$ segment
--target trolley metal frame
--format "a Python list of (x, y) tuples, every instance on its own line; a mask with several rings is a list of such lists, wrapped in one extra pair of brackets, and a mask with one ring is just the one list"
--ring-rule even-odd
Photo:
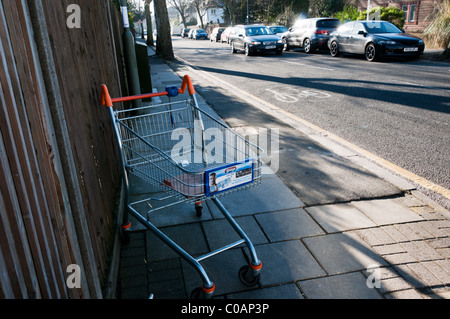
[[(249, 264), (242, 267), (238, 273), (239, 279), (247, 286), (258, 285), (262, 263), (258, 258), (254, 245), (217, 197), (259, 184), (261, 180), (261, 161), (263, 150), (237, 134), (219, 120), (214, 118), (199, 108), (195, 91), (189, 76), (185, 74), (180, 90), (176, 87), (167, 87), (165, 92), (147, 94), (116, 98), (111, 98), (106, 85), (102, 85), (100, 104), (108, 107), (118, 150), (125, 191), (126, 206), (121, 227), (123, 236), (127, 237), (130, 226), (129, 215), (132, 216), (160, 239), (197, 270), (203, 282), (202, 286), (192, 291), (191, 298), (211, 298), (215, 289), (215, 284), (210, 279), (200, 262), (215, 255), (242, 244), (246, 245), (250, 253)], [(148, 210), (146, 214), (182, 203), (195, 203), (196, 216), (201, 216), (203, 200), (212, 200), (241, 239), (196, 258), (188, 253), (149, 221), (138, 209), (139, 204), (153, 200), (160, 201), (170, 201), (169, 204)], [(130, 203), (129, 187), (129, 174), (133, 174), (168, 194), (162, 198), (150, 198)], [(225, 188), (219, 192), (209, 192), (210, 187), (218, 189), (215, 183), (207, 180), (211, 172), (236, 169), (242, 167), (240, 175), (244, 183), (238, 184), (231, 188)], [(162, 103), (125, 110), (112, 110), (115, 103), (158, 97), (159, 96), (169, 96), (169, 103)], [(195, 136), (178, 148), (172, 138), (175, 128)], [(208, 131), (219, 132), (218, 136), (224, 136), (215, 143), (215, 150), (208, 149)], [(171, 102), (171, 98), (185, 93), (187, 87), (190, 98), (181, 101)], [(214, 151), (222, 163), (209, 162), (207, 155)], [(190, 157), (197, 157), (197, 162), (185, 160)], [(174, 158), (174, 154), (180, 157), (180, 161)], [(235, 172), (235, 180), (239, 180)]]

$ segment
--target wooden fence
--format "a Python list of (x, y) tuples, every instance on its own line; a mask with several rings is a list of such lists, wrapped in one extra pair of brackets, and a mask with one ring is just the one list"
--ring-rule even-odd
[[(0, 0), (0, 244), (0, 298), (104, 298), (110, 284), (109, 275), (118, 220), (117, 205), (119, 201), (120, 181), (116, 152), (112, 138), (112, 130), (107, 111), (98, 105), (101, 84), (106, 83), (113, 96), (120, 96), (124, 89), (120, 14), (111, 0)], [(67, 23), (78, 18), (79, 28)], [(74, 3), (77, 10), (67, 10)], [(77, 265), (80, 271), (70, 266)]]

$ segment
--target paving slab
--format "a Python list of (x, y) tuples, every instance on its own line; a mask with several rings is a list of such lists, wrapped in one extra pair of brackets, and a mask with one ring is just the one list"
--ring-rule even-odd
[[(215, 283), (216, 289), (214, 295), (217, 297), (226, 294), (244, 291), (252, 288), (248, 287), (241, 283), (238, 277), (238, 272), (241, 267), (247, 264), (241, 249), (239, 248), (234, 248), (217, 255), (211, 257), (201, 262), (202, 266), (204, 267), (211, 281)], [(185, 281), (186, 290), (190, 296), (192, 290), (202, 285), (202, 281), (197, 271), (184, 260), (182, 262), (183, 273)]]
[[(229, 222), (225, 219), (216, 220), (203, 222), (203, 227), (210, 249), (215, 250), (229, 244), (237, 241), (241, 239)], [(250, 239), (254, 245), (268, 243), (268, 240), (257, 223), (253, 216), (236, 217), (235, 220)]]
[[(198, 218), (195, 209), (195, 204), (183, 202), (176, 205), (167, 207), (147, 214), (150, 209), (154, 209), (175, 203), (177, 201), (181, 201), (178, 199), (170, 199), (165, 201), (151, 200), (133, 206), (140, 214), (157, 227), (163, 227), (210, 220), (213, 218), (207, 205), (203, 204), (202, 216)], [(163, 198), (168, 195), (165, 193), (151, 193), (149, 194), (144, 194), (132, 196), (131, 200), (135, 202), (149, 198)], [(148, 228), (138, 222), (133, 217), (132, 220), (132, 231), (145, 230)]]
[(261, 245), (255, 247), (258, 256), (263, 263), (263, 267), (261, 273), (261, 284), (264, 286), (294, 282), (298, 280), (322, 276), (326, 274), (300, 240), (293, 240), (291, 241), (287, 241)]
[(370, 246), (369, 246), (354, 233), (346, 232), (348, 233), (339, 233), (305, 238), (303, 241), (310, 251), (322, 266), (326, 270), (328, 274), (338, 274), (353, 271), (364, 270), (370, 265), (377, 265), (379, 266), (386, 265), (386, 261), (377, 255)]
[(332, 205), (328, 205), (311, 207), (305, 208), (311, 215), (327, 233), (340, 232), (361, 228), (374, 227), (377, 225), (372, 221), (359, 210), (351, 204), (334, 204)]
[[(208, 248), (200, 223), (194, 223), (192, 224), (187, 224), (163, 228), (160, 230), (188, 253), (193, 256), (199, 255), (209, 252)], [(168, 259), (179, 257), (172, 249), (152, 233), (149, 230), (146, 235), (147, 259), (149, 262)]]
[(393, 199), (375, 199), (377, 200), (357, 201), (351, 203), (364, 213), (368, 217), (374, 222), (378, 225), (383, 225), (417, 221), (423, 220), (423, 218), (412, 210), (399, 204)]
[(360, 272), (351, 273), (325, 277), (303, 281), (297, 282), (301, 289), (308, 299), (383, 299), (382, 295), (375, 288), (371, 288), (366, 284), (367, 278)]
[(258, 214), (254, 216), (271, 242), (302, 238), (303, 237), (315, 235), (324, 234), (323, 230), (319, 227), (309, 215), (301, 208), (296, 208), (294, 209)]
[[(255, 187), (233, 193), (232, 193), (219, 198), (222, 203), (232, 216), (238, 216), (254, 214), (279, 210), (283, 210), (305, 206), (303, 203), (298, 197), (293, 194), (291, 190), (276, 177), (272, 176), (273, 177), (262, 178), (261, 184)], [(213, 202), (208, 202), (208, 206), (214, 218), (224, 218), (222, 214)]]
[(296, 284), (292, 283), (293, 284), (288, 284), (271, 287), (269, 287), (262, 289), (256, 289), (227, 295), (227, 299), (305, 299), (301, 293)]

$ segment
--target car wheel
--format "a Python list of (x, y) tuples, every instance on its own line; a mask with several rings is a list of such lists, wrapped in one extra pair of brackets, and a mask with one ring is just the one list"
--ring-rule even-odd
[(371, 43), (367, 45), (365, 52), (365, 56), (367, 60), (367, 61), (372, 62), (376, 60), (376, 49), (374, 44), (372, 43)]
[(290, 47), (288, 43), (286, 38), (282, 39), (284, 40), (284, 48), (282, 48), (286, 51), (289, 51), (290, 49)]
[(233, 41), (230, 45), (231, 51), (231, 53), (236, 53), (236, 50), (234, 46), (234, 45)]
[(312, 52), (311, 44), (310, 39), (306, 38), (304, 41), (303, 46), (305, 53), (309, 53), (308, 54)]
[(246, 56), (250, 56), (251, 55), (251, 51), (248, 45), (246, 43), (244, 49), (245, 50), (245, 54)]
[(336, 41), (333, 41), (330, 46), (330, 52), (331, 56), (336, 57), (338, 57), (340, 54), (338, 44)]

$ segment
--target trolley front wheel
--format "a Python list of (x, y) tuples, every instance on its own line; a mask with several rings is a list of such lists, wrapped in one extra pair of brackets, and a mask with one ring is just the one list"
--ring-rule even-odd
[(203, 206), (202, 208), (201, 204), (202, 203), (198, 204), (196, 202), (195, 207), (197, 217), (202, 217), (202, 212)]
[(260, 276), (259, 272), (255, 275), (253, 270), (250, 266), (246, 265), (239, 269), (238, 276), (241, 282), (245, 285), (251, 287), (258, 285), (260, 281)]
[(212, 296), (215, 290), (215, 286), (213, 283), (211, 288), (205, 288), (204, 286), (195, 288), (191, 293), (190, 299), (210, 299)]

